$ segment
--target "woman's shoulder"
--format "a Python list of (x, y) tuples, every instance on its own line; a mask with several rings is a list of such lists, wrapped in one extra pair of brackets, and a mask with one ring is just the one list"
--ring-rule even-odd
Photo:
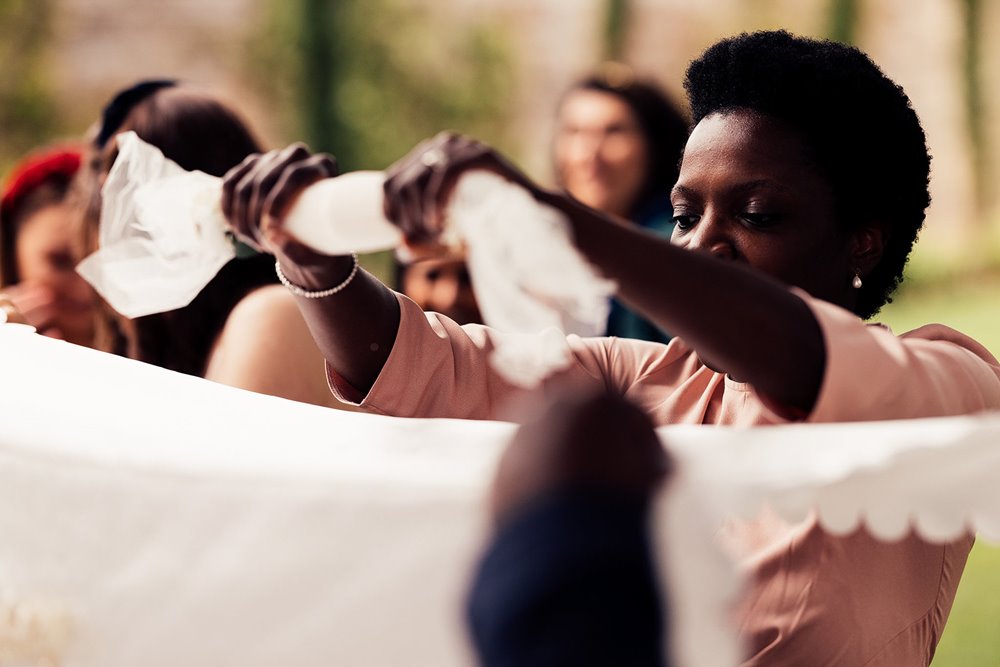
[(601, 368), (602, 374), (611, 379), (612, 385), (625, 390), (639, 383), (660, 387), (675, 386), (704, 367), (696, 353), (684, 340), (675, 337), (667, 343), (615, 337), (582, 338), (570, 335), (567, 340), (577, 360), (585, 365)]
[(292, 295), (280, 285), (268, 285), (252, 291), (237, 303), (228, 316), (219, 337), (213, 356), (222, 348), (235, 349), (245, 351), (263, 347), (275, 351), (282, 345), (281, 341), (286, 340), (292, 345), (306, 338), (311, 342), (308, 329)]
[(273, 320), (279, 315), (299, 311), (293, 296), (283, 286), (276, 284), (274, 285), (266, 285), (253, 290), (237, 303), (227, 320), (227, 326), (232, 322), (246, 322), (258, 318)]
[(986, 347), (970, 336), (948, 326), (936, 323), (930, 323), (898, 335), (899, 338), (906, 340), (922, 340), (947, 342), (969, 350), (979, 357), (991, 364), (998, 365), (997, 359)]
[(278, 284), (256, 289), (243, 298), (232, 310), (211, 353), (205, 378), (211, 380), (253, 391), (321, 405), (332, 405), (336, 402), (327, 388), (323, 358), (314, 341), (292, 295)]
[(237, 368), (251, 371), (256, 367), (267, 367), (279, 360), (286, 364), (290, 357), (298, 356), (303, 341), (307, 341), (314, 347), (306, 325), (294, 301), (294, 297), (280, 286), (265, 286), (252, 291), (237, 303), (227, 318), (222, 330), (210, 356), (207, 377), (214, 371)]

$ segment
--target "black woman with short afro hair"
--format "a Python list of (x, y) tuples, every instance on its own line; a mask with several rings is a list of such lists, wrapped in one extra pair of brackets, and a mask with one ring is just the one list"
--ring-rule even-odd
[(887, 236), (881, 262), (870, 272), (859, 292), (855, 313), (867, 320), (889, 301), (903, 277), (904, 266), (923, 223), (930, 200), (928, 185), (931, 159), (920, 122), (904, 90), (893, 82), (862, 51), (842, 44), (796, 37), (782, 30), (739, 35), (716, 43), (690, 64), (685, 81), (694, 125), (711, 114), (743, 109), (782, 121), (800, 136), (818, 169), (830, 180), (834, 192), (837, 221), (849, 228), (868, 223), (882, 224)]

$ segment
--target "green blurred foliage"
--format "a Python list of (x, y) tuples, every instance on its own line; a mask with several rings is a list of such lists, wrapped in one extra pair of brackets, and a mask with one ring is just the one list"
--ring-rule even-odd
[(963, 39), (962, 72), (967, 132), (973, 163), (974, 195), (980, 219), (987, 206), (987, 190), (990, 179), (987, 155), (987, 138), (984, 111), (985, 104), (982, 83), (982, 66), (981, 62), (983, 9), (981, 0), (960, 0), (963, 18)]
[(416, 4), (389, 0), (285, 0), (268, 0), (268, 12), (249, 50), (254, 79), (273, 104), (288, 136), (303, 139), (315, 149), (335, 153), (343, 170), (384, 168), (422, 139), (447, 128), (469, 133), (506, 150), (508, 110), (514, 92), (508, 47), (499, 28), (448, 22), (447, 17)]
[(50, 35), (52, 0), (0, 0), (0, 170), (6, 171), (10, 164), (28, 151), (50, 140), (60, 124), (58, 111), (54, 105), (46, 76), (45, 51)]
[(859, 0), (830, 0), (828, 12), (828, 38), (834, 41), (849, 44), (855, 44), (859, 14)]
[(629, 11), (629, 0), (607, 0), (606, 4), (604, 25), (603, 54), (606, 60), (623, 60), (628, 33)]
[[(1000, 587), (1000, 545), (979, 541), (973, 549), (961, 581), (952, 610), (932, 664), (936, 667), (993, 667), (1000, 662), (1000, 633), (996, 632), (997, 620), (1000, 616), (1000, 598), (995, 593)], [(997, 296), (1000, 292), (1000, 276), (983, 274), (976, 277), (939, 282), (904, 283), (904, 290), (896, 301), (888, 306), (875, 319), (889, 325), (898, 334), (931, 322), (943, 323), (972, 336), (996, 355), (1000, 354), (1000, 319), (997, 315)]]
[(1000, 545), (978, 542), (972, 550), (955, 599), (949, 619), (932, 663), (932, 667), (995, 667), (1000, 661), (1000, 634), (996, 630), (997, 619), (1000, 614), (1000, 600), (994, 593), (1000, 586)]

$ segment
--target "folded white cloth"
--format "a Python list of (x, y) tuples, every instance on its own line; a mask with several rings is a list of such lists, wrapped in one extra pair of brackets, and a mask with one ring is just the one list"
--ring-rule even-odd
[(201, 172), (186, 172), (155, 148), (145, 143), (133, 131), (118, 135), (119, 154), (103, 186), (98, 250), (80, 263), (76, 269), (116, 311), (130, 319), (187, 306), (228, 261), (235, 257), (234, 243), (227, 237), (225, 222), (221, 212), (221, 180)]
[[(132, 132), (118, 134), (119, 154), (102, 189), (102, 208), (98, 250), (79, 265), (77, 270), (116, 311), (131, 319), (188, 305), (235, 253), (220, 206), (222, 180), (199, 172), (186, 172)], [(532, 333), (550, 330), (550, 338), (560, 334), (599, 335), (604, 332), (614, 285), (596, 274), (572, 244), (569, 225), (560, 212), (539, 203), (522, 188), (491, 172), (473, 171), (461, 176), (448, 208), (448, 238), (466, 248), (471, 279), (486, 324), (505, 331)], [(356, 172), (320, 182), (305, 190), (289, 212), (285, 229), (315, 249), (331, 255), (392, 249), (404, 243), (400, 231), (383, 216), (383, 173)], [(571, 362), (563, 346), (549, 345), (527, 366), (501, 348), (492, 357), (493, 366), (510, 382), (530, 387)]]
[[(132, 132), (118, 135), (120, 152), (103, 188), (99, 250), (80, 265), (79, 271), (117, 311), (131, 318), (186, 306), (234, 254), (220, 206), (221, 180), (199, 172), (186, 172)], [(598, 277), (572, 245), (568, 224), (558, 211), (538, 203), (524, 189), (492, 173), (476, 170), (461, 177), (448, 208), (449, 236), (466, 246), (474, 286), (487, 324), (506, 331), (535, 332), (554, 327), (566, 333), (597, 336), (604, 331), (613, 284)], [(332, 255), (392, 249), (403, 243), (402, 233), (383, 216), (382, 172), (357, 172), (321, 181), (304, 191), (289, 213), (285, 229), (316, 250)]]

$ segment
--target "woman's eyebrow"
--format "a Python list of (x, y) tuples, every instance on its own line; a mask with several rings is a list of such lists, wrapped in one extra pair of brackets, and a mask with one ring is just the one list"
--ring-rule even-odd
[[(792, 188), (778, 181), (771, 179), (757, 179), (743, 182), (726, 187), (725, 192), (729, 195), (742, 195), (761, 190), (779, 190), (787, 192), (793, 192)], [(671, 197), (675, 196), (681, 196), (698, 199), (701, 195), (699, 191), (688, 186), (677, 184), (671, 191)]]
[(740, 194), (765, 189), (774, 189), (791, 192), (792, 188), (781, 182), (771, 179), (758, 179), (739, 183), (727, 189), (736, 194)]
[(693, 189), (683, 185), (677, 184), (672, 189), (670, 193), (671, 199), (676, 195), (685, 196), (691, 198), (697, 198), (698, 196), (697, 192)]

